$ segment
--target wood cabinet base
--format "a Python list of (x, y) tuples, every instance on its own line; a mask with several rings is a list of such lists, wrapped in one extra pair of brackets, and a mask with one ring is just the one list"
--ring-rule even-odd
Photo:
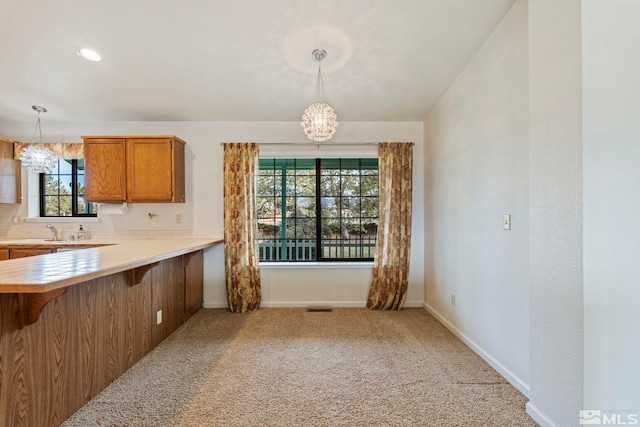
[[(180, 326), (184, 321), (185, 270), (181, 256), (162, 261), (147, 272), (137, 286), (130, 286), (130, 273), (123, 272), (85, 282), (69, 287), (66, 293), (48, 302), (35, 323), (20, 328), (20, 299), (18, 294), (0, 294), (0, 426), (57, 426), (122, 374)], [(156, 325), (156, 312), (163, 310), (162, 323)]]
[(185, 320), (189, 318), (202, 308), (203, 300), (203, 251), (202, 250), (183, 255), (183, 262), (185, 273)]

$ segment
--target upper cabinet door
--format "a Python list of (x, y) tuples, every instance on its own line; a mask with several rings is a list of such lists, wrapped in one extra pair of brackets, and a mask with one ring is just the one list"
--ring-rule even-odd
[(185, 203), (185, 142), (174, 136), (83, 136), (85, 149), (86, 200), (95, 202)]
[(0, 203), (17, 204), (21, 203), (21, 173), (20, 162), (14, 159), (14, 142), (0, 137)]
[(172, 202), (174, 185), (173, 178), (173, 139), (128, 139), (127, 144), (127, 185), (128, 201), (133, 202)]
[(125, 139), (113, 138), (107, 138), (103, 139), (84, 139), (84, 146), (85, 176), (85, 197), (87, 201), (94, 202), (112, 202), (117, 203), (126, 201), (126, 185), (125, 181), (126, 171), (126, 159)]

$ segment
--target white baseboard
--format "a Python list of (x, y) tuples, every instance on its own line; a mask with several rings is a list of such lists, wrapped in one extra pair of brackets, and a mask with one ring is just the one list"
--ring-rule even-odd
[(526, 396), (529, 397), (530, 390), (529, 385), (503, 365), (471, 339), (458, 329), (438, 312), (426, 303), (424, 303), (424, 308), (447, 328), (498, 372), (508, 381), (522, 393)]
[(228, 308), (228, 303), (224, 302), (216, 302), (214, 303), (205, 303), (203, 304), (203, 308)]
[(424, 304), (422, 301), (405, 301), (404, 306), (402, 307), (409, 308), (423, 308)]
[(365, 303), (361, 301), (261, 301), (261, 307), (266, 308), (283, 308), (302, 307), (306, 307), (312, 305), (338, 307), (365, 307)]
[[(366, 302), (360, 301), (261, 301), (261, 307), (266, 308), (281, 308), (302, 307), (306, 307), (310, 305), (325, 305), (333, 307), (354, 308), (363, 308), (366, 306)], [(207, 303), (206, 301), (203, 305), (204, 308), (227, 308), (228, 306), (227, 302), (213, 302)], [(414, 308), (423, 307), (423, 301), (405, 301), (404, 308)]]
[(528, 415), (542, 427), (559, 427), (533, 404), (529, 401), (526, 405), (526, 411)]

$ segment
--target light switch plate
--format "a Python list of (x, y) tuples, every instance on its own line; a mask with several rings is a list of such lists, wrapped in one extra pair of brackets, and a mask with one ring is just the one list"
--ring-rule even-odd
[(503, 226), (504, 230), (511, 230), (511, 215), (509, 214), (505, 214), (503, 220)]

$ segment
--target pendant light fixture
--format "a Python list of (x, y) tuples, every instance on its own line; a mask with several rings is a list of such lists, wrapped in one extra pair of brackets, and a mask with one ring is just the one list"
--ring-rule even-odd
[[(30, 171), (38, 173), (47, 173), (57, 166), (57, 158), (52, 151), (42, 145), (42, 135), (40, 117), (40, 113), (47, 112), (46, 108), (39, 106), (32, 106), (33, 110), (37, 111), (38, 115), (36, 127), (34, 131), (34, 135), (32, 139), (32, 145), (30, 145), (22, 151), (20, 158), (22, 165)], [(39, 131), (39, 141), (40, 145), (34, 145), (35, 137)]]
[(334, 110), (329, 104), (325, 102), (323, 83), (321, 73), (321, 61), (326, 58), (327, 52), (323, 49), (315, 49), (312, 53), (312, 57), (318, 61), (318, 72), (315, 101), (303, 112), (301, 126), (306, 136), (317, 144), (328, 140), (332, 138), (338, 126), (337, 116)]

